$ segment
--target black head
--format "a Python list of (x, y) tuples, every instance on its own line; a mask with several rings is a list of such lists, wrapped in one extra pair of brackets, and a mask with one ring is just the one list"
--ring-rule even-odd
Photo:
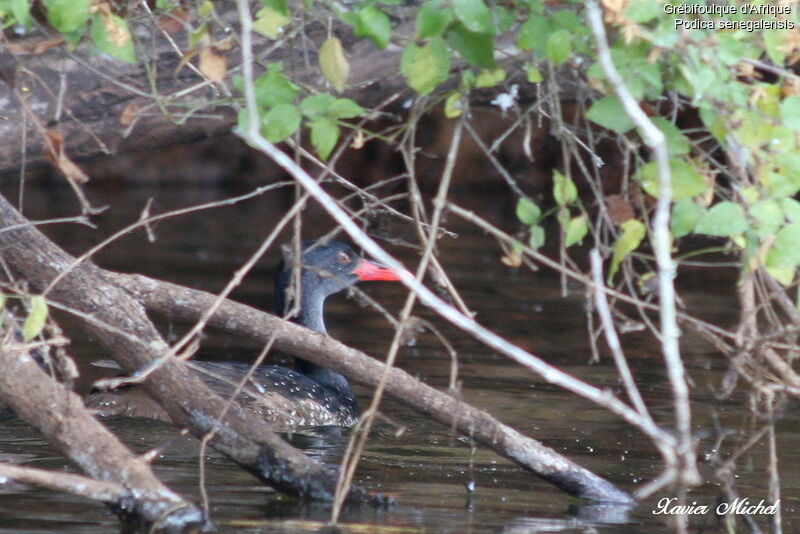
[[(304, 297), (301, 302), (306, 300), (323, 301), (326, 297), (341, 291), (360, 281), (380, 280), (387, 281), (399, 280), (397, 274), (375, 262), (365, 259), (357, 254), (349, 245), (336, 241), (324, 242), (320, 240), (302, 242), (301, 279), (300, 287)], [(275, 295), (275, 310), (279, 315), (286, 312), (286, 291), (292, 279), (295, 264), (293, 246), (283, 246), (283, 257), (276, 282)]]

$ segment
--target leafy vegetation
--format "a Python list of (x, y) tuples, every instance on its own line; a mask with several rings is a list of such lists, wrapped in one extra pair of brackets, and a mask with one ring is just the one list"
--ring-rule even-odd
[[(322, 161), (332, 158), (347, 129), (377, 139), (365, 124), (384, 109), (372, 109), (352, 98), (350, 51), (354, 43), (396, 55), (390, 76), (405, 81), (409, 118), (388, 136), (402, 152), (410, 174), (414, 172), (414, 133), (419, 115), (441, 109), (445, 119), (468, 124), (478, 95), (512, 117), (521, 131), (543, 121), (561, 145), (560, 161), (551, 172), (546, 189), (519, 184), (507, 169), (500, 170), (514, 197), (507, 207), (519, 222), (506, 264), (520, 266), (523, 253), (540, 260), (537, 250), (558, 248), (562, 272), (581, 277), (572, 261), (582, 246), (591, 242), (608, 261), (605, 281), (638, 305), (639, 318), (660, 336), (641, 297), (657, 270), (653, 254), (655, 208), (662, 193), (663, 170), (652, 156), (639, 125), (625, 110), (630, 100), (619, 95), (599, 61), (597, 40), (587, 22), (584, 2), (520, 0), (499, 4), (482, 0), (429, 0), (412, 6), (398, 0), (359, 0), (348, 3), (318, 3), (263, 0), (253, 9), (255, 37), (270, 52), (302, 43), (305, 62), (314, 66), (317, 81), (310, 81), (267, 53), (258, 58), (254, 86), (260, 131), (271, 143), (307, 141)], [(786, 372), (785, 367), (760, 368), (762, 357), (773, 349), (790, 364), (798, 349), (793, 334), (800, 325), (797, 287), (800, 258), (800, 134), (800, 10), (795, 5), (739, 0), (723, 5), (706, 2), (667, 4), (645, 0), (605, 0), (603, 4), (612, 60), (633, 100), (665, 137), (672, 196), (659, 200), (669, 203), (672, 255), (682, 268), (706, 257), (705, 268), (736, 262), (741, 293), (742, 323), (734, 333), (698, 328), (730, 357), (731, 366), (752, 385), (756, 403), (773, 398), (772, 377)], [(136, 16), (116, 9), (110, 2), (83, 0), (46, 0), (36, 5), (23, 0), (0, 0), (0, 22), (23, 33), (40, 24), (59, 34), (70, 52), (85, 46), (114, 60), (137, 64), (142, 44), (135, 41)], [(184, 17), (185, 3), (157, 0), (152, 15), (179, 20), (184, 33), (181, 68), (198, 58), (197, 69), (207, 85), (224, 89), (213, 102), (239, 109), (238, 126), (245, 131), (250, 114), (243, 112), (245, 79), (228, 67), (219, 51), (233, 48), (238, 37), (218, 16), (219, 4), (198, 1)], [(39, 333), (48, 310), (35, 300), (24, 335), (27, 339)], [(762, 352), (745, 366), (739, 356), (751, 350)], [(495, 158), (497, 145), (481, 148), (489, 159)], [(796, 330), (785, 329), (786, 316)], [(525, 136), (523, 153), (531, 149)], [(565, 112), (566, 101), (576, 103)]]

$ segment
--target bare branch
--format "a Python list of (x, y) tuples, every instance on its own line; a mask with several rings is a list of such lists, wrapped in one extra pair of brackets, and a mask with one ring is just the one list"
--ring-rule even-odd
[(636, 125), (642, 137), (653, 152), (658, 170), (659, 182), (659, 192), (653, 224), (654, 247), (658, 272), (658, 281), (660, 312), (661, 344), (673, 393), (678, 444), (676, 452), (681, 461), (681, 479), (687, 484), (697, 484), (701, 481), (697, 466), (691, 432), (691, 410), (689, 400), (689, 392), (678, 344), (679, 333), (676, 316), (675, 292), (673, 282), (677, 269), (671, 255), (670, 208), (672, 199), (671, 176), (666, 141), (663, 133), (653, 123), (642, 110), (627, 88), (612, 60), (598, 4), (592, 0), (587, 0), (586, 5), (588, 22), (595, 36), (600, 66), (627, 114)]

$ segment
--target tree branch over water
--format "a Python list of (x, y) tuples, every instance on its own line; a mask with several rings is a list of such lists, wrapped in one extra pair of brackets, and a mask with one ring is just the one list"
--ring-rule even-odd
[[(272, 315), (239, 303), (225, 300), (209, 319), (208, 325), (262, 342), (274, 339), (274, 348), (303, 358), (340, 373), (357, 382), (375, 388), (386, 373), (385, 387), (387, 396), (447, 427), (452, 428), (508, 458), (573, 495), (591, 500), (613, 502), (632, 502), (628, 494), (537, 441), (499, 422), (495, 418), (455, 397), (428, 386), (399, 368), (389, 368), (383, 363), (328, 336), (282, 320)], [(215, 301), (215, 296), (209, 293), (155, 280), (139, 275), (114, 274), (114, 279), (146, 307), (158, 313), (178, 319), (194, 321)]]
[[(128, 373), (134, 374), (160, 358), (169, 348), (149, 320), (140, 304), (110, 280), (106, 273), (89, 262), (79, 264), (32, 226), (24, 224), (25, 220), (4, 198), (0, 197), (0, 247), (3, 251), (3, 259), (12, 271), (29, 282), (32, 288), (42, 290), (67, 269), (71, 271), (48, 290), (48, 300), (83, 319), (85, 328), (97, 338)], [(332, 471), (306, 457), (273, 432), (266, 422), (236, 404), (229, 408), (224, 400), (212, 393), (205, 384), (180, 361), (172, 357), (165, 360), (144, 382), (143, 386), (151, 396), (157, 400), (177, 425), (188, 428), (199, 438), (216, 428), (217, 417), (226, 410), (221, 431), (216, 432), (210, 444), (252, 474), (281, 491), (310, 499), (331, 500), (337, 478)], [(382, 496), (370, 496), (362, 488), (354, 487), (348, 496), (355, 501), (382, 501)]]

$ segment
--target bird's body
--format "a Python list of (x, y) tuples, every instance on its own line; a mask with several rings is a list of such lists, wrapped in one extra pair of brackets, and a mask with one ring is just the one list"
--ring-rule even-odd
[[(357, 400), (344, 376), (300, 358), (295, 358), (295, 369), (279, 366), (263, 366), (256, 368), (236, 398), (238, 402), (279, 427), (310, 426), (352, 426), (358, 420), (359, 414)], [(291, 251), (286, 251), (276, 279), (275, 300), (275, 312), (316, 331), (325, 333), (323, 306), (326, 298), (362, 280), (399, 280), (395, 272), (360, 257), (348, 246), (335, 241), (325, 244), (318, 241), (309, 241), (302, 244), (302, 269), (296, 269)], [(87, 398), (86, 405), (102, 416), (144, 417), (169, 421), (166, 411), (139, 386), (124, 386), (116, 390), (95, 392)], [(214, 392), (225, 398), (229, 397), (244, 377), (250, 366), (243, 363), (193, 361), (188, 364)], [(299, 280), (299, 284), (293, 284), (292, 279)], [(300, 299), (292, 298), (299, 293)]]

